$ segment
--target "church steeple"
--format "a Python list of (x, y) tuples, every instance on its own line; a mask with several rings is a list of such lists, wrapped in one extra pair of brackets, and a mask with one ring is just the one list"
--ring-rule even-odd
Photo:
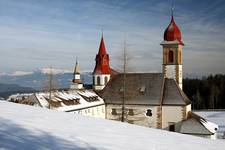
[(72, 89), (83, 89), (83, 86), (80, 75), (80, 70), (77, 59), (76, 57), (76, 62), (74, 70), (72, 83), (71, 88)]
[(109, 63), (109, 56), (106, 49), (104, 40), (103, 31), (102, 33), (101, 40), (99, 48), (98, 54), (97, 54), (95, 59), (96, 63), (93, 73), (93, 81), (94, 89), (97, 90), (102, 90), (105, 86), (109, 80), (110, 79), (110, 75), (111, 71)]
[(161, 44), (163, 48), (163, 65), (162, 63), (163, 69), (163, 73), (165, 78), (171, 78), (175, 79), (175, 80), (181, 89), (182, 89), (182, 49), (184, 45), (182, 39), (181, 32), (175, 21), (174, 16), (174, 9), (172, 6), (171, 13), (171, 19), (170, 23), (166, 29), (164, 33), (164, 39), (162, 43)]
[(98, 53), (96, 56), (96, 66), (95, 64), (94, 74), (110, 74), (109, 58), (109, 56), (106, 51), (105, 44), (104, 40), (103, 33), (102, 34), (101, 40)]

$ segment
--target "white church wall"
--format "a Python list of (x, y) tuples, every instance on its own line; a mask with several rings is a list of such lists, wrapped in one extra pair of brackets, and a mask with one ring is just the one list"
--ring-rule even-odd
[(189, 111), (190, 113), (191, 109), (191, 104), (188, 105), (184, 107), (186, 107), (186, 113), (187, 115)]
[(165, 73), (166, 78), (175, 79), (176, 79), (176, 65), (165, 65), (165, 71), (166, 75)]
[(100, 106), (96, 106), (83, 109), (79, 110), (75, 110), (69, 113), (71, 113), (78, 114), (86, 116), (94, 117), (98, 118), (102, 118), (105, 119), (105, 105), (98, 105)]
[[(125, 111), (124, 120), (129, 123), (139, 125), (148, 127), (157, 128), (157, 106), (153, 106), (129, 105), (125, 105)], [(106, 109), (106, 119), (121, 121), (122, 111), (122, 106), (120, 105), (111, 104), (107, 104)], [(147, 116), (146, 114), (148, 109), (150, 109), (151, 110), (152, 116)], [(116, 114), (113, 113), (117, 112), (116, 113)]]
[[(168, 130), (169, 130), (169, 126), (174, 124), (174, 125), (182, 121), (183, 117), (183, 115), (182, 110), (183, 110), (182, 106), (162, 106), (162, 128)], [(175, 131), (179, 130), (175, 125)]]
[(83, 89), (83, 84), (80, 84), (74, 83), (70, 85), (70, 88), (73, 89)]
[[(110, 74), (100, 74), (102, 75), (95, 74), (94, 77), (94, 89), (97, 90), (102, 90), (105, 86), (106, 85), (105, 82), (105, 77), (107, 77), (107, 82), (106, 82), (107, 84), (110, 79)], [(98, 82), (98, 76), (100, 79), (100, 85)]]
[(76, 79), (80, 79), (80, 74), (75, 74), (74, 78)]
[(181, 89), (183, 89), (182, 82), (182, 75), (183, 77), (182, 72), (182, 65), (178, 65), (177, 68), (178, 66), (178, 81), (179, 83), (178, 84)]

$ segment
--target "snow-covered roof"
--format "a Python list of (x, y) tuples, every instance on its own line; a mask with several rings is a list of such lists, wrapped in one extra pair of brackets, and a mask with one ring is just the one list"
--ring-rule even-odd
[(32, 149), (53, 149), (62, 150), (83, 149), (114, 150), (139, 150), (137, 149), (146, 150), (160, 150), (164, 149), (175, 150), (191, 150), (189, 149), (198, 150), (224, 150), (225, 144), (224, 140), (212, 140), (183, 134), (175, 133), (157, 129), (149, 128), (118, 122), (82, 116), (77, 114), (65, 113), (47, 109), (42, 109), (30, 106), (0, 101), (0, 126), (1, 124), (0, 133), (0, 149), (8, 150), (17, 149), (15, 150)]
[(37, 99), (42, 107), (46, 107), (47, 108), (49, 106), (48, 101), (47, 101), (44, 93), (35, 93), (35, 95)]
[[(71, 90), (69, 91), (61, 91), (53, 92), (51, 98), (53, 101), (58, 102), (61, 104), (61, 105), (62, 106), (50, 108), (55, 109), (61, 111), (73, 111), (82, 109), (90, 107), (98, 106), (99, 105), (103, 105), (104, 103), (103, 99), (98, 96), (94, 91), (90, 90)], [(49, 93), (45, 93), (41, 92), (39, 93), (35, 93), (35, 95), (42, 107), (46, 107), (46, 109), (49, 105), (47, 98), (48, 100), (49, 98)], [(74, 101), (72, 100), (78, 101), (78, 103), (69, 105), (63, 103), (70, 100)], [(93, 99), (90, 102), (89, 98)], [(93, 98), (94, 96), (94, 100)]]
[(17, 94), (13, 94), (8, 97), (7, 101), (13, 100), (17, 100), (18, 98), (18, 100), (23, 98), (24, 97), (28, 97), (32, 95), (34, 93), (15, 93)]
[(217, 124), (211, 122), (204, 119), (205, 120), (201, 119), (200, 121), (204, 126), (204, 127), (212, 133), (213, 133), (213, 134), (217, 132), (218, 128), (219, 128)]
[(217, 135), (219, 138), (223, 138), (225, 134), (225, 112), (224, 110), (222, 111), (223, 110), (219, 111), (211, 111), (208, 110), (204, 111), (196, 111), (195, 113), (207, 119), (208, 121), (216, 123), (219, 127), (217, 134)]
[(192, 112), (189, 112), (188, 114), (188, 118), (184, 121), (182, 122), (180, 131), (181, 133), (192, 134), (198, 134), (207, 135), (211, 135), (217, 132), (218, 128), (220, 128), (216, 124), (211, 122), (196, 114)]

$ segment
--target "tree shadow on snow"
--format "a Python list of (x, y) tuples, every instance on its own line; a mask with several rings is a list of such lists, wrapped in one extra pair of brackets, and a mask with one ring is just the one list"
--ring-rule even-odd
[[(82, 150), (86, 149), (91, 150), (96, 150), (97, 148), (91, 146), (87, 143), (85, 143), (82, 141), (76, 140), (76, 143), (71, 141), (54, 136), (49, 133), (41, 131), (38, 131), (34, 132), (30, 130), (24, 128), (20, 125), (14, 123), (10, 120), (0, 118), (0, 149), (13, 150), (25, 150), (27, 149), (32, 150), (51, 149), (58, 150), (60, 149), (65, 150), (63, 149), (70, 150), (75, 150), (73, 149)], [(81, 143), (82, 143), (83, 147), (80, 147)]]

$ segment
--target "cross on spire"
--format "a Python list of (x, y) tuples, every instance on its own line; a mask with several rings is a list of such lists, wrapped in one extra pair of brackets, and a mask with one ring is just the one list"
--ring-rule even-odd
[(101, 25), (101, 32), (103, 38), (103, 25)]
[(171, 7), (171, 15), (173, 18), (174, 9), (175, 9), (174, 5), (174, 1), (172, 0)]

